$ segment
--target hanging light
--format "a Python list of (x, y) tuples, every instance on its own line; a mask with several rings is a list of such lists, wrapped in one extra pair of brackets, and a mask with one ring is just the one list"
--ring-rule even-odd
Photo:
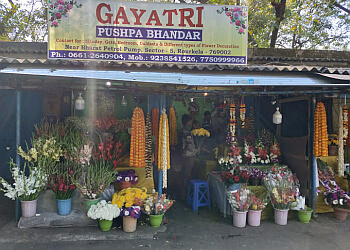
[(273, 115), (273, 123), (276, 124), (281, 124), (282, 122), (282, 115), (279, 110), (279, 107), (276, 107), (276, 110), (274, 114)]
[(192, 103), (194, 102), (194, 98), (192, 96), (190, 99), (191, 104)]
[(124, 95), (122, 96), (121, 105), (124, 107), (128, 106), (127, 105), (127, 101)]
[(82, 93), (79, 93), (79, 95), (75, 102), (75, 109), (78, 110), (84, 110), (85, 106), (85, 101), (82, 96)]

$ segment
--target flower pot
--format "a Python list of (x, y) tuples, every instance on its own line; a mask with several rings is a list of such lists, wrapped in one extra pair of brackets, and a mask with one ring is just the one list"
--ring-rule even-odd
[(104, 220), (100, 219), (99, 222), (99, 226), (101, 230), (101, 231), (105, 232), (110, 230), (112, 226), (113, 222), (113, 220)]
[(332, 145), (330, 147), (329, 145), (328, 155), (330, 156), (334, 156), (338, 155), (338, 146)]
[(36, 214), (37, 202), (37, 198), (36, 200), (30, 201), (20, 201), (21, 205), (21, 212), (23, 217), (34, 217)]
[(335, 216), (336, 219), (341, 221), (345, 221), (347, 217), (349, 210), (347, 209), (345, 209), (337, 207), (333, 207), (334, 212)]
[(310, 220), (312, 215), (313, 209), (306, 207), (306, 211), (299, 210), (298, 213), (298, 217), (300, 222), (305, 223), (309, 223)]
[(70, 214), (71, 210), (72, 198), (63, 200), (56, 199), (57, 204), (57, 208), (58, 214), (63, 216), (66, 215)]
[(126, 182), (124, 181), (120, 183), (121, 189), (126, 189), (131, 187), (132, 185), (132, 183), (130, 182)]
[(251, 179), (251, 183), (254, 187), (255, 186), (259, 185), (260, 181), (260, 179), (251, 178), (253, 179)]
[(149, 215), (150, 222), (151, 226), (156, 228), (160, 226), (163, 220), (163, 218), (164, 214), (159, 214), (161, 215)]
[(99, 201), (99, 199), (87, 199), (85, 200), (86, 202), (86, 212), (87, 214), (89, 210), (92, 205), (96, 205)]
[(136, 231), (137, 223), (137, 219), (133, 218), (129, 216), (124, 216), (123, 219), (123, 231), (129, 233), (135, 232)]
[(274, 220), (275, 224), (280, 225), (287, 225), (288, 215), (288, 213), (289, 209), (279, 210), (281, 209), (274, 209)]
[(261, 216), (262, 210), (249, 210), (248, 213), (248, 225), (253, 226), (260, 226), (261, 218)]
[(247, 215), (247, 211), (233, 211), (233, 225), (236, 227), (240, 228), (244, 228), (246, 225)]

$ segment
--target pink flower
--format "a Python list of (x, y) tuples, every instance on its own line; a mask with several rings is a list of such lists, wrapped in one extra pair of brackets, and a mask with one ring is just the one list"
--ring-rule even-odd
[(61, 3), (58, 7), (58, 8), (60, 11), (64, 9), (64, 7)]
[(235, 22), (236, 26), (240, 26), (241, 22), (241, 20), (238, 20)]
[(226, 14), (227, 16), (231, 16), (231, 12), (227, 11)]
[(52, 26), (56, 26), (54, 27), (58, 26), (58, 22), (55, 20), (53, 21), (52, 22)]
[[(67, 7), (68, 10), (71, 10), (72, 9), (72, 5), (68, 4)], [(245, 14), (245, 13), (244, 12), (244, 14)]]
[(232, 10), (235, 12), (240, 11), (240, 8), (238, 7), (236, 7)]
[(239, 31), (238, 29), (239, 33), (244, 33), (244, 29), (241, 27), (240, 29), (239, 27)]
[(56, 13), (55, 15), (57, 19), (61, 19), (61, 14), (60, 13)]
[(246, 16), (246, 13), (244, 11), (243, 16)]
[(234, 17), (238, 18), (239, 17), (239, 13), (237, 12), (235, 12), (234, 15)]

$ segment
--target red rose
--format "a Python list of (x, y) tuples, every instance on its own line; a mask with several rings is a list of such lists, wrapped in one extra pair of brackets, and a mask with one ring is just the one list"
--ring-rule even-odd
[(235, 176), (234, 179), (237, 183), (238, 182), (240, 178), (238, 177), (240, 176)]

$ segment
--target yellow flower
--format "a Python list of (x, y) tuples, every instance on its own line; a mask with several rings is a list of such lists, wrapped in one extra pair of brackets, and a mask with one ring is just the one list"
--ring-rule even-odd
[(126, 204), (125, 202), (125, 207), (127, 207), (127, 208), (132, 206), (133, 204), (134, 203), (127, 202)]
[(118, 202), (112, 204), (115, 204), (119, 207), (117, 208), (122, 208), (124, 204), (124, 202), (116, 201)]
[(147, 194), (146, 193), (142, 193), (141, 197), (139, 198), (144, 199), (148, 198), (147, 197)]

